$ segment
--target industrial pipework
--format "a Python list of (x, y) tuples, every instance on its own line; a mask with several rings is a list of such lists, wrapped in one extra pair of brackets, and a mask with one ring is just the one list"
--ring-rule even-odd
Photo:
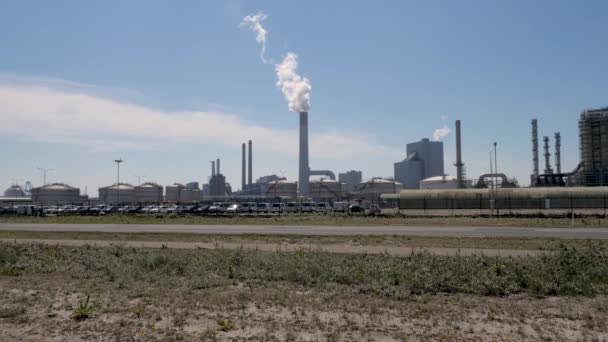
[(561, 174), (561, 137), (560, 132), (556, 132), (555, 135), (555, 161), (556, 173)]

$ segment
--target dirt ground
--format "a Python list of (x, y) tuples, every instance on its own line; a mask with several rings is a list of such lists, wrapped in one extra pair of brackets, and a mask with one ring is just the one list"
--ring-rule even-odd
[[(426, 341), (446, 340), (507, 341), (563, 341), (578, 340), (599, 341), (608, 339), (608, 297), (536, 297), (528, 295), (497, 297), (458, 294), (422, 295), (400, 300), (352, 292), (349, 288), (337, 286), (323, 291), (302, 288), (292, 284), (232, 284), (213, 288), (161, 290), (144, 284), (131, 284), (124, 286), (106, 282), (79, 280), (60, 275), (33, 274), (19, 277), (0, 276), (0, 341), (155, 341), (192, 340), (207, 341)], [(88, 319), (77, 321), (71, 318), (76, 307), (83, 302), (87, 295), (91, 296), (92, 310)]]

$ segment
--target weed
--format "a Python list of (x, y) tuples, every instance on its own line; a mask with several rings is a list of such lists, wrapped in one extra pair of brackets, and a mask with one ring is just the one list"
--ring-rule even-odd
[(88, 295), (87, 294), (86, 300), (78, 305), (78, 306), (73, 312), (71, 318), (76, 321), (82, 321), (87, 319), (91, 316), (93, 309), (92, 305), (89, 305), (90, 296)]
[(220, 330), (224, 332), (226, 332), (234, 329), (234, 324), (231, 320), (227, 319), (222, 319), (217, 321), (218, 325), (220, 326)]

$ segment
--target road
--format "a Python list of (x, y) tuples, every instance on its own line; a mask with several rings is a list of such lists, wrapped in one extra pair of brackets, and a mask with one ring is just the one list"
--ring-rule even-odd
[(608, 227), (594, 228), (537, 228), (515, 227), (447, 227), (431, 226), (427, 227), (419, 226), (286, 226), (264, 225), (159, 225), (109, 224), (28, 224), (0, 223), (0, 231), (39, 231), (102, 232), (118, 233), (122, 232), (143, 233), (189, 233), (212, 234), (250, 234), (313, 235), (392, 235), (442, 237), (547, 237), (593, 239), (608, 239)]

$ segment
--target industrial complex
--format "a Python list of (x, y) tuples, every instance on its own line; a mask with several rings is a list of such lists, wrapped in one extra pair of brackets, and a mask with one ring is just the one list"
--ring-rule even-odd
[[(198, 203), (207, 201), (292, 200), (308, 200), (334, 202), (344, 200), (400, 200), (400, 207), (411, 208), (447, 207), (447, 198), (451, 201), (450, 208), (531, 206), (538, 207), (538, 200), (523, 200), (534, 198), (551, 199), (551, 203), (543, 202), (544, 206), (567, 206), (567, 200), (575, 194), (588, 196), (596, 200), (605, 198), (608, 184), (608, 108), (584, 110), (579, 117), (580, 161), (574, 170), (563, 170), (561, 164), (561, 132), (543, 136), (543, 168), (540, 164), (539, 149), (539, 123), (537, 119), (532, 120), (531, 148), (532, 152), (531, 188), (520, 189), (518, 184), (504, 173), (498, 173), (495, 166), (490, 173), (483, 174), (474, 179), (467, 179), (462, 153), (460, 120), (455, 121), (456, 157), (456, 177), (445, 174), (443, 142), (424, 139), (406, 145), (405, 159), (394, 163), (394, 176), (389, 178), (372, 177), (364, 180), (362, 171), (352, 170), (339, 173), (337, 179), (333, 171), (311, 169), (309, 165), (308, 132), (308, 112), (299, 112), (299, 171), (298, 180), (294, 181), (275, 175), (260, 176), (253, 182), (253, 140), (242, 144), (242, 169), (240, 190), (234, 191), (222, 172), (220, 158), (212, 160), (210, 178), (200, 186), (198, 182), (178, 183), (164, 186), (151, 182), (135, 185), (119, 182), (99, 188), (99, 198), (91, 198), (81, 194), (79, 189), (63, 183), (44, 184), (33, 188), (29, 182), (25, 185), (13, 184), (4, 193), (0, 201), (22, 203), (29, 202), (41, 205), (55, 205), (81, 203), (101, 203), (111, 205), (177, 203)], [(551, 135), (554, 140), (554, 150), (551, 149)], [(562, 188), (558, 192), (548, 188)]]

